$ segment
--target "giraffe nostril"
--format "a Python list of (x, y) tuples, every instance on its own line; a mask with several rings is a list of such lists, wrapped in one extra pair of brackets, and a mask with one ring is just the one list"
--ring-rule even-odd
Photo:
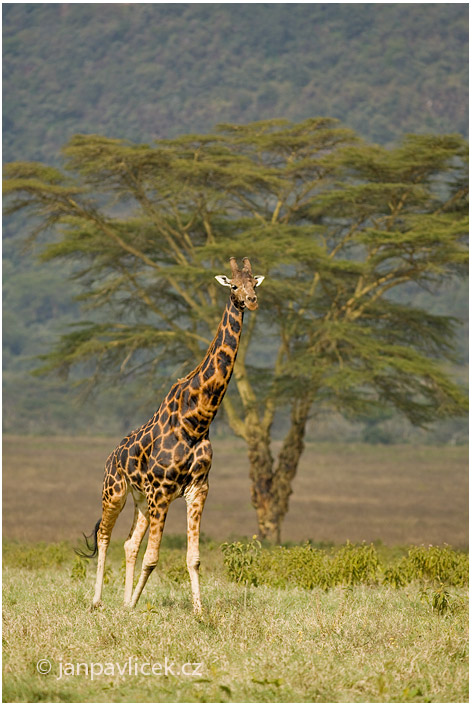
[(247, 300), (252, 303), (253, 303), (257, 301), (257, 297), (253, 296), (255, 297), (249, 297), (248, 295)]

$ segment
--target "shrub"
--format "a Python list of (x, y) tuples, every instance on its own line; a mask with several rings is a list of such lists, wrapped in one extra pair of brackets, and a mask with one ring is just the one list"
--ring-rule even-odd
[(260, 582), (276, 587), (284, 587), (293, 585), (306, 589), (311, 589), (317, 586), (326, 590), (331, 584), (329, 560), (326, 552), (314, 548), (307, 542), (306, 544), (289, 548), (281, 547), (270, 551), (266, 550), (261, 552), (258, 559), (258, 565)]
[(376, 550), (372, 544), (353, 545), (348, 541), (335, 555), (333, 560), (332, 567), (333, 583), (347, 585), (375, 583), (377, 579), (377, 575), (379, 567), (379, 561)]
[(257, 568), (258, 560), (261, 548), (261, 544), (254, 535), (251, 542), (244, 544), (241, 542), (225, 543), (221, 546), (224, 556), (224, 563), (230, 578), (237, 583), (242, 583), (252, 585), (258, 585), (258, 573)]
[(395, 565), (391, 567), (386, 567), (384, 570), (384, 574), (382, 582), (385, 585), (389, 585), (397, 589), (401, 588), (405, 586), (409, 583), (409, 576), (404, 565), (401, 561), (400, 563)]
[(406, 572), (410, 574), (410, 580), (417, 579), (423, 579), (445, 583), (456, 586), (464, 586), (468, 584), (468, 558), (465, 553), (456, 551), (446, 545), (443, 547), (431, 546), (427, 547), (421, 546), (414, 546), (409, 549), (408, 556), (404, 563)]
[(465, 586), (468, 580), (468, 555), (448, 547), (411, 547), (406, 556), (392, 565), (381, 562), (373, 544), (354, 545), (349, 542), (336, 550), (327, 551), (313, 547), (310, 543), (297, 546), (264, 549), (255, 536), (250, 543), (236, 542), (223, 544), (224, 563), (229, 577), (234, 581), (256, 586), (263, 584), (278, 588), (295, 586), (309, 590), (318, 587), (326, 590), (337, 585), (351, 586), (361, 584), (371, 585), (380, 583), (400, 588), (418, 579), (442, 585)]

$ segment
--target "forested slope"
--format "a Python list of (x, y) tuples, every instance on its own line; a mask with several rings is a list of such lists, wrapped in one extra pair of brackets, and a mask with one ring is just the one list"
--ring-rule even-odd
[(141, 141), (195, 131), (208, 131), (218, 122), (245, 122), (282, 116), (297, 121), (319, 114), (338, 118), (368, 139), (386, 143), (406, 132), (467, 132), (468, 35), (467, 4), (46, 4), (4, 4), (4, 159), (56, 159), (59, 147), (74, 133), (94, 132)]

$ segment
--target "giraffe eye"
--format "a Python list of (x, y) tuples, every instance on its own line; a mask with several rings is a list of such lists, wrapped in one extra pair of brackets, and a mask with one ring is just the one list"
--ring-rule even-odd
[(235, 284), (231, 285), (231, 289), (234, 290), (238, 289), (237, 288), (237, 285), (233, 285)]

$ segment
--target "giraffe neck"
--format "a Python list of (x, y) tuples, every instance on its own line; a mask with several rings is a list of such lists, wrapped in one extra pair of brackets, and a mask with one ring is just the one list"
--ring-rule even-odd
[(230, 299), (225, 309), (216, 334), (202, 362), (181, 382), (180, 396), (177, 391), (176, 397), (180, 397), (179, 411), (181, 424), (188, 435), (200, 438), (207, 433), (210, 425), (220, 405), (226, 391), (232, 374), (239, 346), (243, 320), (243, 312)]

